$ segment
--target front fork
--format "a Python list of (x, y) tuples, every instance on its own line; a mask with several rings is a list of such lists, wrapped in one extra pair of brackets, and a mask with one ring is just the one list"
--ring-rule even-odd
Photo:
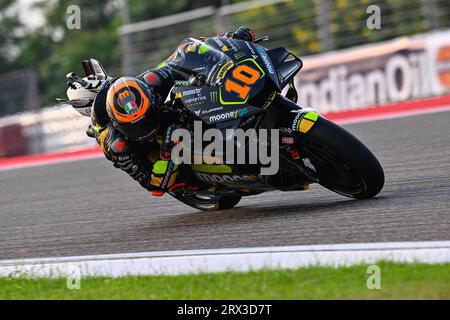
[(277, 129), (280, 131), (280, 153), (286, 160), (297, 168), (311, 183), (316, 180), (308, 174), (308, 170), (305, 170), (304, 163), (299, 145), (303, 139), (307, 136), (310, 131), (316, 124), (320, 117), (317, 111), (311, 108), (302, 108), (288, 98), (278, 93), (272, 104), (267, 108), (263, 126), (266, 128)]
[(266, 108), (266, 114), (262, 122), (262, 127), (270, 129), (279, 129), (281, 131), (280, 137), (283, 133), (287, 133), (295, 137), (303, 134), (307, 134), (313, 127), (319, 119), (319, 114), (315, 109), (309, 108), (302, 108), (286, 97), (280, 94), (277, 94), (272, 104)]

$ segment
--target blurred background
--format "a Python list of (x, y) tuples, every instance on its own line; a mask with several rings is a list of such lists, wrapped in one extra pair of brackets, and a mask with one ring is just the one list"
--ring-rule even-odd
[[(55, 106), (55, 97), (65, 98), (66, 85), (65, 76), (70, 70), (82, 74), (81, 60), (92, 57), (98, 58), (112, 76), (138, 73), (155, 66), (172, 52), (180, 41), (187, 36), (209, 36), (245, 25), (253, 28), (257, 36), (269, 35), (271, 40), (263, 44), (269, 48), (284, 46), (305, 59), (303, 78), (297, 78), (297, 84), (304, 87), (306, 103), (311, 103), (321, 111), (333, 111), (439, 94), (447, 88), (450, 65), (450, 48), (445, 45), (450, 25), (450, 0), (444, 0), (259, 0), (255, 1), (219, 0), (47, 0), (0, 0), (0, 157), (50, 152), (90, 146), (95, 143), (85, 137), (84, 132), (88, 119), (83, 118), (66, 106)], [(428, 76), (424, 70), (433, 65), (438, 48), (430, 48), (431, 43), (445, 43), (439, 52), (438, 78), (444, 81), (438, 86), (424, 81), (416, 88), (412, 83), (409, 91), (405, 84), (410, 82), (406, 77), (421, 81)], [(371, 98), (356, 96), (350, 86), (358, 81), (375, 82)], [(367, 9), (371, 4), (380, 7), (381, 28), (368, 28), (367, 21), (369, 15)], [(73, 12), (68, 9), (75, 4), (80, 8), (80, 28), (69, 28), (68, 20)], [(346, 70), (340, 70), (333, 81), (333, 66), (347, 64)], [(350, 89), (334, 92), (333, 83), (348, 85)], [(393, 76), (398, 83), (398, 88), (389, 82), (389, 65), (393, 71)], [(400, 54), (408, 65), (398, 60), (388, 62), (394, 54)], [(385, 75), (389, 86), (383, 91)], [(368, 92), (357, 85), (357, 91)]]

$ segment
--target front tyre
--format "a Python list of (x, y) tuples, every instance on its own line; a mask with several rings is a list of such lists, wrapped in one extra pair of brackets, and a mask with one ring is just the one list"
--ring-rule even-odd
[(192, 207), (199, 210), (206, 211), (221, 210), (230, 209), (237, 205), (241, 199), (243, 195), (208, 195), (198, 194), (194, 193), (189, 195), (181, 193), (175, 193), (171, 192), (170, 194), (175, 198), (183, 203)]
[(384, 172), (379, 162), (369, 149), (355, 137), (347, 131), (339, 126), (321, 117), (320, 116), (315, 125), (299, 142), (298, 146), (304, 166), (310, 176), (314, 178), (317, 182), (328, 189), (345, 196), (359, 199), (372, 198), (380, 192), (384, 184)]

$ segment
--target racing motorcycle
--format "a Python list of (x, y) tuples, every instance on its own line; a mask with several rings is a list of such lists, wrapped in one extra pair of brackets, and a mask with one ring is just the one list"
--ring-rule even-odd
[[(328, 189), (344, 196), (359, 199), (372, 198), (380, 192), (384, 184), (384, 174), (380, 163), (368, 148), (349, 132), (320, 115), (315, 109), (298, 106), (298, 95), (293, 79), (303, 66), (302, 60), (284, 47), (269, 49), (259, 44), (265, 37), (252, 43), (241, 40), (215, 37), (203, 42), (192, 39), (191, 45), (183, 49), (197, 52), (196, 58), (183, 62), (183, 71), (189, 80), (176, 82), (162, 108), (178, 112), (180, 121), (185, 129), (194, 131), (194, 121), (202, 121), (203, 129), (216, 128), (224, 132), (228, 129), (276, 129), (279, 133), (279, 168), (276, 174), (268, 175), (259, 174), (262, 164), (205, 164), (183, 164), (180, 174), (198, 188), (187, 188), (169, 193), (176, 199), (199, 210), (229, 209), (238, 204), (242, 197), (275, 190), (288, 191), (308, 190), (310, 184), (317, 183)], [(68, 75), (69, 82), (68, 103), (79, 111), (88, 114), (89, 110), (83, 110), (85, 104), (79, 96), (72, 93), (84, 88), (92, 93), (91, 101), (95, 94), (95, 88), (108, 77), (100, 62), (94, 59), (83, 61), (83, 66), (88, 78), (82, 78), (72, 73)]]

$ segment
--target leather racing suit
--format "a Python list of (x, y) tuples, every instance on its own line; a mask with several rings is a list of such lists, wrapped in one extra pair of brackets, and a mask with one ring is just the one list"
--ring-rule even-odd
[[(97, 140), (107, 159), (111, 160), (116, 168), (120, 168), (127, 173), (143, 187), (152, 192), (152, 195), (158, 196), (163, 195), (165, 191), (176, 191), (186, 187), (185, 182), (177, 181), (179, 167), (171, 161), (171, 148), (174, 144), (170, 141), (171, 133), (176, 127), (177, 114), (167, 110), (161, 110), (161, 121), (155, 138), (150, 141), (135, 141), (125, 138), (106, 118), (104, 98), (109, 85), (105, 84), (99, 93), (99, 97), (94, 103), (94, 113), (103, 125), (97, 125), (96, 132)], [(181, 42), (177, 49), (173, 54), (154, 69), (149, 69), (136, 77), (148, 85), (156, 97), (157, 105), (162, 105), (174, 84), (178, 81), (187, 81), (190, 76), (182, 71), (183, 65), (190, 55), (196, 55), (200, 49), (199, 41), (208, 41), (207, 37), (197, 40), (189, 38)], [(221, 37), (239, 39), (253, 42), (255, 40), (253, 31), (246, 27), (239, 27), (235, 31), (221, 35)]]

